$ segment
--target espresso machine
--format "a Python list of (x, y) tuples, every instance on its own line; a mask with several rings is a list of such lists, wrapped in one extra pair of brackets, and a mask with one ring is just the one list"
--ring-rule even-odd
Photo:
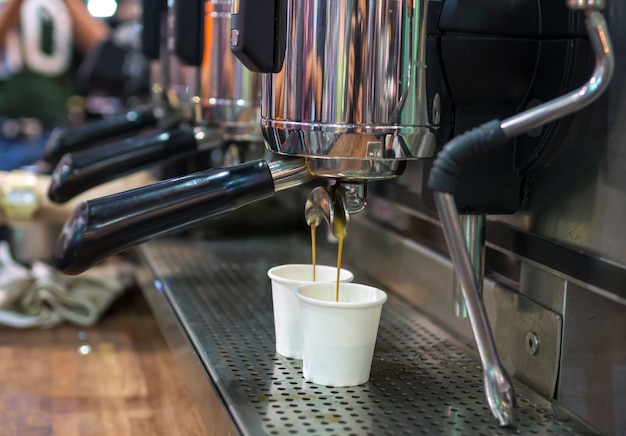
[[(140, 170), (151, 169), (158, 178), (166, 178), (182, 172), (190, 172), (223, 163), (238, 163), (253, 156), (261, 156), (263, 148), (261, 132), (257, 122), (260, 110), (260, 76), (244, 68), (230, 52), (226, 43), (229, 35), (230, 22), (229, 17), (230, 3), (195, 0), (180, 0), (171, 4), (150, 20), (144, 19), (146, 30), (157, 26), (147, 27), (148, 23), (166, 19), (161, 31), (165, 36), (149, 31), (144, 34), (146, 47), (159, 46), (160, 68), (156, 70), (164, 89), (156, 85), (169, 107), (178, 114), (176, 126), (153, 129), (153, 132), (65, 153), (59, 160), (53, 172), (48, 196), (53, 202), (64, 203), (90, 188)], [(152, 18), (155, 7), (152, 3), (146, 10)]]
[[(625, 209), (618, 121), (622, 99), (620, 53), (626, 37), (617, 27), (626, 12), (620, 3), (584, 0), (530, 2), (422, 1), (240, 1), (232, 3), (231, 49), (249, 69), (263, 74), (260, 123), (271, 158), (192, 173), (146, 187), (84, 202), (69, 220), (53, 254), (53, 265), (69, 274), (79, 273), (111, 254), (137, 246), (143, 261), (137, 277), (200, 407), (210, 433), (268, 434), (307, 433), (357, 434), (484, 433), (620, 434), (624, 432), (626, 343), (623, 246), (615, 227)], [(318, 386), (302, 380), (302, 363), (274, 354), (271, 299), (266, 269), (279, 263), (310, 262), (308, 232), (205, 239), (178, 233), (284, 191), (303, 193), (301, 222), (328, 221), (330, 230), (337, 213), (350, 218), (343, 261), (359, 281), (377, 285), (391, 294), (383, 311), (370, 381), (353, 389)], [(336, 263), (332, 237), (321, 250), (321, 262)]]

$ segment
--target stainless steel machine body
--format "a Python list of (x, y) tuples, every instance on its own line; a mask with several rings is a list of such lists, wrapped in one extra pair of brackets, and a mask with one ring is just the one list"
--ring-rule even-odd
[(232, 4), (232, 0), (211, 0), (205, 2), (205, 51), (202, 72), (202, 91), (201, 95), (204, 109), (203, 119), (213, 120), (220, 126), (226, 139), (262, 143), (263, 139), (259, 124), (261, 101), (261, 75), (250, 71), (241, 64), (229, 49), (230, 27), (230, 11)]
[[(263, 126), (269, 149), (281, 155), (302, 157), (309, 174), (351, 182), (370, 182), (369, 206), (352, 220), (343, 256), (352, 260), (357, 277), (372, 281), (400, 298), (398, 305), (429, 321), (415, 330), (394, 320), (380, 327), (398, 331), (398, 336), (380, 336), (376, 360), (389, 366), (373, 373), (369, 383), (355, 391), (318, 387), (312, 400), (294, 362), (277, 362), (271, 346), (257, 339), (272, 336), (263, 329), (271, 320), (271, 307), (244, 303), (245, 299), (267, 298), (268, 281), (262, 273), (272, 263), (294, 260), (279, 237), (280, 255), (270, 255), (267, 245), (248, 250), (243, 242), (183, 242), (184, 253), (169, 257), (167, 244), (149, 243), (141, 249), (148, 270), (143, 272), (142, 287), (159, 314), (164, 309), (180, 327), (188, 359), (195, 357), (200, 368), (191, 384), (226, 420), (229, 432), (279, 434), (297, 432), (411, 433), (416, 428), (405, 421), (406, 416), (433, 424), (423, 431), (465, 433), (624, 433), (626, 350), (624, 245), (616, 235), (626, 201), (620, 176), (623, 139), (618, 122), (622, 108), (624, 64), (618, 56), (614, 82), (605, 96), (569, 121), (566, 135), (554, 138), (552, 153), (522, 177), (520, 211), (509, 215), (488, 216), (485, 236), (487, 247), (482, 298), (503, 367), (516, 380), (517, 426), (496, 427), (486, 406), (478, 412), (465, 397), (484, 399), (484, 387), (477, 383), (460, 395), (454, 389), (458, 378), (457, 364), (444, 365), (439, 358), (441, 380), (425, 377), (415, 362), (446, 339), (436, 335), (430, 343), (408, 346), (404, 334), (413, 337), (437, 324), (465, 350), (459, 366), (478, 366), (474, 339), (468, 320), (455, 317), (452, 310), (453, 269), (437, 214), (428, 208), (430, 192), (424, 182), (443, 125), (440, 115), (442, 93), (421, 93), (428, 86), (423, 41), (425, 5), (444, 2), (290, 1), (286, 7), (288, 34), (283, 72), (264, 76)], [(76, 240), (95, 246), (103, 240), (99, 230), (114, 226), (122, 242), (109, 239), (103, 253), (118, 248), (138, 232), (132, 222), (120, 230), (119, 216), (107, 216), (102, 227), (98, 221), (107, 208), (107, 201), (93, 201), (78, 212), (63, 242), (73, 250)], [(191, 203), (168, 209), (182, 211), (139, 242), (188, 225), (178, 217), (189, 213), (194, 224), (213, 211), (194, 213), (205, 202), (200, 194)], [(626, 10), (619, 2), (610, 2), (606, 11), (618, 55), (623, 49), (626, 35), (617, 28)], [(445, 393), (408, 395), (396, 386), (448, 384)], [(536, 428), (542, 420), (528, 410), (529, 401), (548, 408), (549, 428)], [(252, 353), (239, 366), (229, 354), (239, 342)], [(354, 424), (335, 411), (359, 407)], [(144, 207), (155, 222), (154, 198), (147, 194)], [(279, 406), (296, 409), (303, 418), (286, 418)], [(259, 292), (248, 295), (233, 283), (240, 279), (248, 280), (244, 289)], [(402, 349), (402, 343), (409, 351), (396, 359), (386, 351)], [(367, 395), (357, 406), (342, 400)], [(316, 419), (313, 428), (299, 423), (307, 417)], [(81, 257), (66, 249), (68, 264)], [(223, 312), (213, 305), (216, 300), (231, 306)], [(272, 187), (264, 186), (259, 199), (271, 195)], [(437, 419), (425, 409), (422, 400), (437, 411)], [(486, 427), (471, 422), (474, 417), (490, 422)], [(142, 222), (130, 209), (122, 215)], [(242, 263), (233, 251), (240, 249), (246, 261)], [(267, 369), (276, 368), (267, 387)], [(216, 270), (207, 276), (201, 269), (208, 266)], [(521, 135), (538, 136), (537, 129)], [(527, 395), (528, 387), (541, 396)], [(222, 318), (235, 314), (233, 323)], [(203, 331), (218, 332), (202, 338)], [(229, 326), (221, 333), (221, 320)], [(233, 303), (223, 294), (232, 292)]]
[(285, 61), (279, 74), (264, 74), (263, 85), (262, 124), (269, 149), (280, 154), (305, 156), (310, 169), (317, 175), (346, 179), (373, 180), (393, 177), (402, 173), (407, 160), (432, 156), (436, 146), (435, 133), (440, 123), (438, 93), (426, 94), (426, 36), (427, 2), (378, 1), (372, 2), (315, 0), (310, 2), (287, 1)]
[(261, 97), (261, 75), (250, 71), (241, 64), (229, 49), (231, 0), (208, 0), (195, 2), (203, 5), (204, 20), (201, 34), (203, 51), (200, 65), (185, 64), (175, 52), (176, 40), (176, 20), (180, 20), (180, 25), (183, 30), (189, 17), (177, 17), (175, 2), (170, 7), (168, 17), (169, 48), (171, 85), (167, 93), (171, 100), (181, 103), (188, 119), (198, 124), (218, 126), (226, 141), (233, 140), (263, 143), (259, 124)]

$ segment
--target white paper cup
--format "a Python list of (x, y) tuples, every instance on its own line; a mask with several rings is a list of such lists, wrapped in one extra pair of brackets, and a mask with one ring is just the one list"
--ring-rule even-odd
[[(336, 283), (337, 277), (337, 268), (333, 266), (316, 265), (316, 282), (313, 281), (313, 270), (311, 264), (287, 264), (269, 268), (268, 275), (271, 281), (275, 332), (277, 353), (289, 358), (302, 359), (301, 329), (299, 301), (296, 295), (296, 289), (301, 285), (319, 282), (329, 282)], [(354, 277), (350, 271), (342, 268), (340, 272), (340, 282), (351, 282)]]
[(314, 283), (299, 287), (296, 294), (300, 301), (302, 337), (303, 365), (303, 374), (305, 379), (320, 385), (341, 387), (358, 385), (366, 382), (369, 378), (382, 307), (387, 298), (387, 294), (378, 288), (356, 283), (340, 283), (339, 302), (335, 301), (336, 295), (336, 287), (334, 283)]

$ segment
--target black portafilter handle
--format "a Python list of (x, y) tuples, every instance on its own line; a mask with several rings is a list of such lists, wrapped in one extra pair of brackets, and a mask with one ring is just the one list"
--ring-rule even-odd
[(75, 210), (72, 216), (68, 219), (52, 253), (51, 264), (65, 274), (74, 275), (83, 272), (107, 257), (156, 238), (177, 232), (232, 211), (242, 206), (270, 197), (277, 191), (299, 185), (312, 179), (302, 159), (295, 159), (272, 162), (257, 160), (226, 168), (215, 168), (162, 181), (151, 185), (83, 202)]
[(156, 113), (159, 111), (155, 108), (142, 108), (93, 121), (89, 121), (77, 126), (67, 127), (58, 127), (53, 131), (44, 151), (44, 160), (54, 166), (64, 154), (88, 148), (104, 140), (108, 140), (126, 134), (131, 134), (147, 128), (156, 126), (159, 118)]
[(222, 139), (215, 129), (199, 128), (180, 128), (145, 136), (130, 138), (66, 154), (60, 159), (53, 172), (48, 192), (49, 199), (56, 203), (64, 203), (93, 187), (141, 170), (153, 165), (175, 159), (182, 158), (198, 150), (218, 146), (222, 143)]

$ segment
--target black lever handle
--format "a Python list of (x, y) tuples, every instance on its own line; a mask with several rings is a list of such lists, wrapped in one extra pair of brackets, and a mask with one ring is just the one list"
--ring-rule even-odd
[(197, 66), (201, 66), (203, 61), (204, 41), (204, 25), (205, 19), (204, 10), (205, 0), (176, 0), (174, 5), (175, 11), (175, 20), (174, 33), (175, 31), (174, 45), (175, 52), (186, 65)]
[(202, 144), (204, 148), (218, 145), (222, 143), (222, 137), (216, 133), (212, 135), (206, 129), (198, 130), (190, 128), (181, 128), (142, 137), (131, 138), (64, 155), (53, 171), (48, 192), (49, 199), (57, 203), (65, 203), (79, 194), (95, 186), (140, 170), (154, 164), (177, 158), (181, 158), (188, 154), (197, 150), (199, 146), (196, 135), (203, 140)]
[(155, 60), (159, 59), (160, 55), (161, 43), (162, 38), (161, 31), (161, 25), (164, 12), (167, 11), (167, 0), (142, 0), (142, 22), (141, 45), (142, 52), (148, 59)]
[(146, 128), (156, 126), (158, 121), (155, 108), (145, 108), (129, 111), (125, 113), (82, 124), (78, 126), (55, 129), (47, 143), (44, 155), (46, 161), (54, 165), (65, 154), (90, 147), (103, 140), (111, 139), (120, 135), (134, 133)]
[(72, 275), (81, 273), (107, 257), (156, 238), (177, 232), (236, 209), (244, 205), (272, 196), (274, 192), (274, 180), (267, 162), (262, 159), (227, 168), (215, 168), (163, 181), (147, 186), (81, 203), (67, 222), (52, 253), (51, 265), (64, 273)]
[(240, 0), (235, 3), (236, 7), (231, 16), (231, 36), (230, 47), (234, 55), (251, 71), (265, 73), (277, 73), (281, 71), (284, 60), (286, 47), (286, 26), (287, 0)]

